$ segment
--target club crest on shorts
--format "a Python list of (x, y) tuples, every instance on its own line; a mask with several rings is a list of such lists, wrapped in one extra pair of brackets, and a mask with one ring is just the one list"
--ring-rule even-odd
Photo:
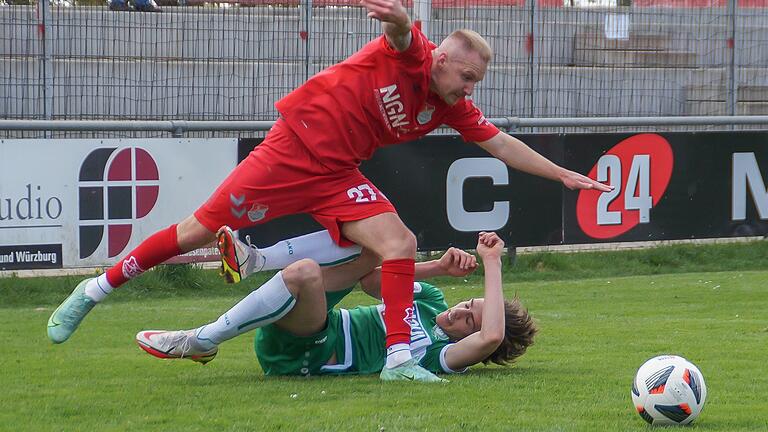
[(417, 118), (417, 122), (422, 125), (429, 123), (432, 119), (433, 114), (435, 110), (435, 107), (429, 104), (425, 104), (424, 108), (418, 113)]
[(269, 208), (265, 205), (257, 203), (254, 203), (251, 208), (247, 211), (248, 219), (252, 222), (257, 222), (264, 219), (265, 215)]

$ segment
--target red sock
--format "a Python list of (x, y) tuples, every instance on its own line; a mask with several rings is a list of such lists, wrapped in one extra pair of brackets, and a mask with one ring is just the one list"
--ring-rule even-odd
[(411, 330), (409, 322), (413, 315), (413, 292), (415, 265), (415, 259), (395, 259), (383, 261), (381, 275), (381, 288), (382, 298), (385, 305), (384, 319), (386, 328), (386, 347), (399, 343), (410, 344), (410, 336)]
[(109, 283), (114, 289), (147, 270), (181, 253), (177, 240), (176, 223), (167, 228), (157, 232), (148, 238), (133, 250), (124, 258), (114, 266), (107, 270), (106, 276)]

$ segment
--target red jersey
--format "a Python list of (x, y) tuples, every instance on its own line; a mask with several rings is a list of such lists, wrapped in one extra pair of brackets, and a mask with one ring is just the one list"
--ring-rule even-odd
[(407, 50), (400, 52), (390, 47), (384, 35), (374, 40), (347, 59), (318, 73), (301, 86), (277, 102), (275, 106), (287, 123), (308, 149), (322, 164), (331, 169), (346, 169), (357, 167), (362, 160), (369, 159), (377, 148), (414, 140), (445, 124), (457, 130), (466, 141), (485, 141), (496, 135), (499, 130), (487, 121), (481, 111), (469, 100), (463, 98), (451, 107), (429, 90), (432, 51), (436, 46), (413, 26), (411, 44)]

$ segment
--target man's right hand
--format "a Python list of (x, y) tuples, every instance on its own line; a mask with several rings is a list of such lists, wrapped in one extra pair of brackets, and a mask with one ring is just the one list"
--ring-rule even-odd
[(476, 249), (478, 254), (483, 260), (496, 259), (500, 259), (503, 249), (505, 245), (504, 241), (500, 239), (496, 233), (492, 232), (480, 232)]
[(360, 3), (365, 7), (368, 12), (367, 16), (381, 21), (384, 34), (390, 46), (398, 52), (402, 52), (408, 49), (412, 41), (411, 30), (412, 24), (409, 15), (399, 0), (360, 0)]
[(410, 19), (405, 8), (399, 0), (361, 0), (360, 2), (368, 11), (367, 16), (381, 21), (410, 29)]
[(473, 272), (477, 267), (476, 257), (458, 248), (450, 247), (438, 261), (438, 264), (445, 274), (456, 277), (460, 277), (465, 276)]

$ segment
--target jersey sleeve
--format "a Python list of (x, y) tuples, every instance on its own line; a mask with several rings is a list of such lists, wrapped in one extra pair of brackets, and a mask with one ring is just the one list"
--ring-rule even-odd
[(450, 109), (445, 119), (445, 124), (459, 132), (464, 140), (470, 142), (478, 142), (487, 141), (499, 133), (499, 129), (488, 121), (482, 112), (474, 104), (471, 100), (465, 99), (460, 101)]
[(469, 369), (466, 367), (459, 370), (454, 370), (448, 367), (445, 361), (445, 354), (448, 348), (455, 344), (448, 342), (444, 342), (442, 343), (436, 343), (431, 345), (424, 356), (419, 362), (422, 367), (434, 373), (463, 373)]

